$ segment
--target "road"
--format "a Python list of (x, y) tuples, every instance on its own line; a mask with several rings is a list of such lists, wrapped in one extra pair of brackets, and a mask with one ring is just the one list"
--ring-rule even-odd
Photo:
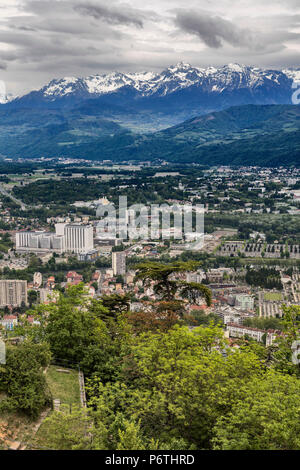
[(27, 207), (23, 202), (16, 198), (10, 193), (6, 190), (0, 185), (0, 193), (1, 193), (7, 197), (8, 197), (17, 204), (21, 206), (21, 210), (25, 211), (26, 209), (27, 211)]

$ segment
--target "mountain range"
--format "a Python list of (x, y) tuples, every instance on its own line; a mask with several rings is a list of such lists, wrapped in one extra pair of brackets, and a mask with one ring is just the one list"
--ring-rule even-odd
[[(159, 158), (173, 160), (179, 153), (184, 161), (205, 160), (208, 150), (215, 153), (215, 160), (219, 162), (218, 147), (224, 147), (223, 154), (229, 153), (227, 158), (232, 159), (228, 148), (238, 148), (242, 140), (246, 149), (253, 138), (266, 140), (271, 139), (282, 153), (286, 137), (295, 131), (294, 138), (299, 130), (299, 107), (291, 106), (292, 82), (300, 82), (300, 69), (270, 70), (236, 64), (231, 64), (218, 68), (198, 68), (182, 62), (159, 73), (150, 72), (136, 73), (114, 73), (83, 78), (69, 77), (54, 80), (39, 90), (34, 91), (0, 105), (0, 153), (11, 158), (19, 157), (64, 156), (98, 159), (148, 159)], [(154, 150), (158, 144), (159, 153)], [(294, 162), (293, 156), (288, 163)]]
[(108, 74), (89, 76), (85, 78), (67, 77), (60, 79), (55, 79), (41, 89), (10, 101), (14, 107), (27, 105), (60, 107), (71, 106), (84, 100), (95, 99), (102, 97), (111, 98), (120, 95), (125, 101), (127, 96), (131, 100), (133, 96), (136, 101), (174, 96), (184, 91), (217, 96), (221, 94), (243, 93), (245, 99), (249, 98), (269, 101), (274, 100), (275, 104), (284, 99), (289, 99), (290, 95), (286, 96), (286, 92), (290, 92), (291, 80), (300, 81), (300, 69), (270, 70), (236, 64), (229, 64), (219, 68), (212, 67), (204, 68), (194, 67), (189, 64), (181, 62), (164, 70), (160, 73), (149, 72), (133, 73), (124, 73), (116, 72)]

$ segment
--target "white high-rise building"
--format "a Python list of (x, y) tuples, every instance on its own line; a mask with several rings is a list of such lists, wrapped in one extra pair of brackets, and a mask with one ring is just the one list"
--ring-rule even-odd
[(91, 225), (67, 224), (64, 228), (64, 232), (65, 252), (83, 253), (87, 253), (94, 249), (93, 236), (93, 228)]
[(58, 253), (69, 252), (78, 254), (82, 253), (85, 254), (94, 249), (93, 236), (93, 228), (91, 225), (71, 224), (60, 223), (55, 225), (56, 232), (46, 232), (42, 231), (36, 232), (17, 232), (16, 237), (16, 247), (17, 251), (25, 251), (39, 253), (52, 251)]
[(42, 231), (34, 232), (22, 232), (16, 232), (16, 247), (17, 251), (40, 252), (47, 252), (51, 251), (55, 252), (60, 253), (64, 252), (64, 236), (58, 235), (55, 233)]
[(113, 252), (112, 255), (112, 264), (113, 274), (114, 276), (119, 275), (125, 275), (126, 273), (126, 254), (123, 250), (123, 252)]
[(0, 307), (10, 306), (15, 307), (20, 307), (23, 301), (27, 305), (27, 281), (21, 280), (0, 280)]
[(66, 223), (62, 223), (60, 222), (55, 224), (55, 229), (56, 235), (61, 236), (65, 235), (64, 234), (65, 228), (67, 224)]

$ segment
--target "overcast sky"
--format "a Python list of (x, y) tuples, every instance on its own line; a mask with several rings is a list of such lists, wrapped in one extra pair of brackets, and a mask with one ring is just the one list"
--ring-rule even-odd
[(9, 92), (20, 94), (43, 85), (53, 78), (67, 76), (82, 76), (113, 71), (133, 71), (150, 70), (159, 71), (169, 65), (184, 61), (196, 66), (221, 65), (231, 62), (278, 68), (289, 66), (300, 67), (300, 0), (153, 0), (149, 2), (139, 0), (0, 0), (0, 79), (5, 80)]

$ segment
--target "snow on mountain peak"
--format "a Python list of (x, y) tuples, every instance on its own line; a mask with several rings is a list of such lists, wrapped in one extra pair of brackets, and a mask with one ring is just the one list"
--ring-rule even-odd
[(74, 85), (78, 83), (79, 79), (75, 77), (64, 77), (64, 78), (56, 80), (52, 80), (43, 90), (44, 94), (44, 96), (52, 96), (57, 97), (66, 95), (73, 92), (74, 90)]
[(139, 91), (142, 89), (145, 84), (154, 79), (156, 75), (152, 72), (126, 73), (127, 74), (122, 73), (114, 72), (110, 74), (90, 76), (83, 80), (86, 86), (89, 93), (94, 94), (102, 94), (114, 92), (124, 86), (130, 86)]
[(18, 98), (19, 97), (10, 93), (4, 94), (6, 93), (2, 94), (0, 92), (0, 104), (6, 104)]
[(187, 63), (183, 62), (176, 64), (169, 67), (160, 73), (148, 72), (125, 73), (119, 72), (115, 72), (99, 75), (93, 75), (85, 78), (67, 77), (61, 79), (53, 80), (45, 87), (41, 90), (44, 96), (51, 100), (68, 95), (79, 93), (83, 96), (100, 96), (104, 94), (113, 93), (124, 87), (128, 87), (137, 92), (142, 96), (148, 96), (153, 95), (164, 96), (192, 86), (202, 87), (208, 92), (220, 92), (225, 89), (254, 88), (262, 85), (267, 81), (271, 81), (279, 85), (284, 77), (300, 81), (300, 70), (285, 70), (281, 71), (271, 70), (264, 70), (256, 67), (252, 67), (235, 63), (230, 63), (219, 68), (211, 66), (206, 68), (194, 67)]
[(175, 65), (172, 65), (169, 67), (168, 68), (169, 71), (174, 72), (181, 70), (188, 70), (194, 68), (189, 64), (184, 62), (180, 62)]
[(291, 79), (296, 83), (300, 83), (300, 69), (284, 69), (283, 72), (286, 76)]
[(243, 73), (246, 67), (244, 65), (240, 65), (236, 63), (230, 63), (226, 66), (225, 67), (235, 72), (239, 73)]

